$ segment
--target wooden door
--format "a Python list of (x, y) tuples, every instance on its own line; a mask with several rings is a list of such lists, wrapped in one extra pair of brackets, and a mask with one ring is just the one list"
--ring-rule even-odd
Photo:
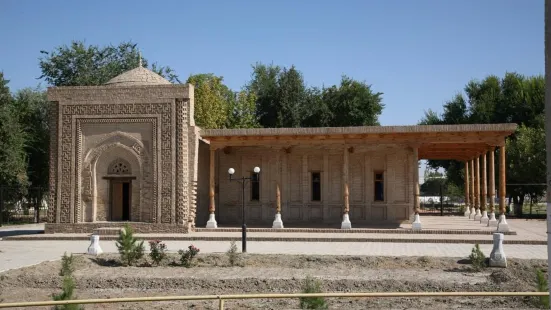
[(113, 181), (111, 183), (111, 221), (123, 221), (123, 184), (125, 183)]

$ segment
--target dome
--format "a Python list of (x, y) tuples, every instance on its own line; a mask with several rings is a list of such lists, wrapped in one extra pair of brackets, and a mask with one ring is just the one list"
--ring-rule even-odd
[(132, 86), (155, 85), (162, 85), (173, 84), (158, 74), (154, 72), (140, 66), (136, 68), (123, 73), (113, 78), (104, 84), (106, 85), (113, 86)]

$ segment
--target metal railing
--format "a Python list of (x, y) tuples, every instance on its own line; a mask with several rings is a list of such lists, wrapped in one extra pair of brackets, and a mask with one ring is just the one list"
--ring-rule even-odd
[(549, 296), (549, 292), (388, 292), (384, 293), (372, 292), (370, 293), (299, 293), (277, 294), (248, 294), (226, 295), (208, 295), (186, 296), (169, 296), (147, 297), (121, 298), (99, 299), (88, 299), (76, 300), (54, 301), (24, 302), (6, 303), (0, 303), (0, 308), (7, 308), (49, 306), (76, 304), (82, 305), (87, 304), (114, 303), (135, 302), (181, 301), (218, 300), (219, 310), (224, 310), (224, 300), (253, 299), (275, 299), (298, 298), (327, 297), (325, 298), (377, 298), (400, 297), (504, 297), (527, 296)]

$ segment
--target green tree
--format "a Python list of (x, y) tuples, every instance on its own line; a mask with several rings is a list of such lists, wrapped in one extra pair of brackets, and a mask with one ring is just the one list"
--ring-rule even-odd
[[(137, 44), (130, 42), (123, 42), (116, 46), (110, 45), (106, 46), (88, 45), (81, 41), (73, 41), (69, 46), (65, 45), (56, 47), (51, 51), (40, 51), (45, 56), (39, 59), (39, 63), (42, 73), (40, 77), (44, 79), (48, 84), (55, 86), (89, 86), (102, 85), (114, 77), (122, 73), (135, 68), (139, 66), (139, 54)], [(155, 63), (150, 66), (151, 70), (159, 74), (174, 83), (180, 83), (179, 78), (170, 67), (159, 66)], [(142, 58), (143, 67), (148, 67), (148, 59)]]
[(250, 80), (246, 86), (246, 90), (256, 95), (256, 110), (260, 125), (265, 128), (276, 128), (280, 122), (278, 119), (279, 101), (279, 85), (278, 81), (281, 70), (280, 66), (270, 65), (265, 65), (261, 63), (258, 63), (252, 66), (253, 70), (251, 81)]
[(27, 138), (25, 150), (28, 158), (27, 175), (32, 187), (37, 187), (46, 188), (48, 184), (49, 140), (50, 136), (49, 132), (48, 111), (48, 103), (45, 92), (38, 88), (34, 89), (26, 88), (16, 92), (14, 100), (14, 107), (17, 112), (19, 123), (23, 127), (27, 134)]
[(331, 127), (332, 122), (333, 118), (333, 114), (331, 110), (328, 102), (323, 100), (322, 95), (322, 89), (316, 87), (312, 87), (307, 90), (304, 105), (302, 121), (301, 127)]
[(446, 177), (444, 174), (434, 170), (426, 169), (424, 173), (424, 182), (420, 186), (420, 191), (421, 195), (428, 196), (440, 196), (440, 188), (444, 189), (446, 185)]
[(258, 62), (253, 68), (252, 80), (247, 84), (246, 89), (256, 95), (257, 111), (260, 125), (266, 128), (279, 127), (327, 127), (379, 125), (378, 119), (384, 107), (382, 100), (382, 93), (374, 92), (368, 84), (345, 76), (341, 78), (340, 84), (322, 88), (312, 87), (306, 87), (302, 74), (293, 65), (289, 69), (273, 65), (265, 65)]
[(27, 155), (25, 151), (27, 135), (24, 128), (19, 121), (18, 112), (15, 107), (13, 98), (9, 90), (8, 85), (9, 81), (5, 79), (3, 72), (0, 72), (0, 186), (5, 187), (10, 187), (10, 190), (4, 190), (4, 199), (9, 200), (15, 199), (21, 194), (25, 192), (28, 184), (28, 179), (26, 171), (27, 163)]
[(306, 88), (302, 74), (292, 65), (290, 69), (283, 68), (279, 75), (277, 84), (278, 88), (276, 105), (277, 109), (277, 118), (276, 127), (292, 128), (301, 126), (303, 111), (303, 105), (306, 98)]
[(372, 126), (379, 125), (378, 117), (382, 113), (384, 106), (382, 102), (382, 93), (372, 91), (371, 86), (363, 82), (357, 81), (346, 76), (343, 76), (339, 86), (334, 85), (328, 88), (324, 88), (322, 92), (322, 101), (324, 101), (330, 112), (330, 127), (360, 126)]
[[(518, 130), (516, 135), (516, 139), (507, 141), (507, 158), (508, 165), (507, 173), (512, 175), (507, 178), (515, 180), (516, 184), (524, 184), (545, 183), (546, 175), (546, 165), (545, 132), (543, 126), (529, 127), (521, 125)], [(540, 185), (515, 185), (508, 186), (507, 190), (516, 194), (513, 198), (515, 206), (515, 214), (522, 215), (522, 207), (524, 203), (524, 196), (530, 197), (532, 203), (537, 201), (543, 197), (545, 188)]]
[(223, 82), (223, 78), (210, 73), (208, 74), (196, 74), (189, 77), (186, 82), (195, 85), (195, 101), (194, 116), (197, 125), (203, 128), (224, 128), (227, 124), (230, 111), (230, 103), (233, 98), (233, 93)]
[(233, 100), (230, 101), (230, 106), (228, 118), (227, 123), (227, 128), (257, 128), (260, 126), (258, 120), (256, 110), (256, 97), (254, 93), (249, 92), (245, 90), (241, 90), (243, 91), (238, 92)]

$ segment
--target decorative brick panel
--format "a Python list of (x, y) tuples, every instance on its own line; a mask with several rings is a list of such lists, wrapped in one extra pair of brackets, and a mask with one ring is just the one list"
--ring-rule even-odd
[[(190, 113), (189, 103), (190, 87), (186, 85), (155, 85), (149, 86), (115, 87), (106, 86), (92, 87), (57, 87), (48, 89), (48, 98), (52, 103), (50, 121), (52, 137), (50, 148), (50, 206), (48, 216), (49, 222), (57, 225), (73, 223), (68, 230), (80, 230), (73, 225), (89, 220), (89, 214), (85, 214), (85, 205), (82, 201), (82, 196), (91, 201), (90, 174), (82, 174), (87, 170), (83, 167), (82, 122), (111, 123), (120, 123), (141, 121), (147, 118), (155, 120), (148, 146), (137, 144), (127, 146), (139, 155), (141, 167), (145, 167), (143, 173), (145, 179), (140, 180), (141, 196), (146, 197), (137, 206), (132, 205), (131, 220), (143, 220), (156, 223), (179, 224), (180, 228), (187, 225), (189, 210), (190, 179), (188, 169), (190, 157), (188, 155), (189, 139), (198, 139), (197, 135), (189, 136)], [(99, 224), (105, 227), (105, 223), (87, 223), (86, 226)], [(142, 157), (143, 152), (148, 153), (150, 157)], [(151, 230), (153, 226), (144, 226), (146, 230)], [(150, 210), (150, 214), (144, 215), (144, 210)], [(142, 197), (132, 197), (133, 201)], [(153, 193), (147, 194), (148, 189)]]

